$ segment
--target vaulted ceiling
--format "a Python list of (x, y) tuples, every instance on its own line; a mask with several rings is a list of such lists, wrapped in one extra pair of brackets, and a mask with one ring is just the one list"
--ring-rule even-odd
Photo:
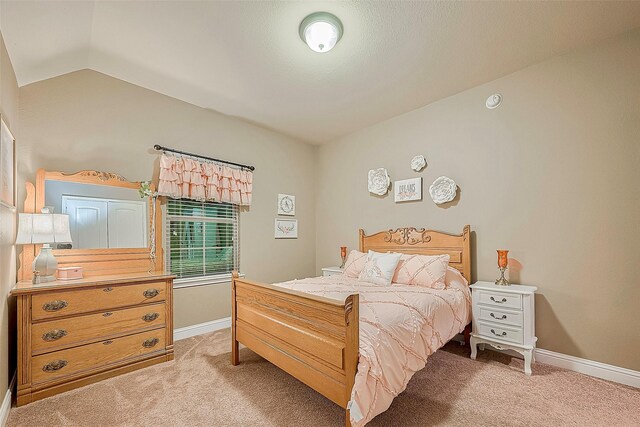
[[(0, 25), (20, 86), (77, 70), (89, 68), (196, 105), (260, 124), (308, 142), (322, 143), (507, 74), (557, 54), (640, 26), (640, 2), (399, 2), (367, 1), (337, 2), (297, 1), (227, 2), (206, 1), (0, 1)], [(313, 53), (298, 37), (298, 25), (305, 16), (316, 11), (330, 11), (344, 23), (344, 37), (332, 51), (324, 54)]]

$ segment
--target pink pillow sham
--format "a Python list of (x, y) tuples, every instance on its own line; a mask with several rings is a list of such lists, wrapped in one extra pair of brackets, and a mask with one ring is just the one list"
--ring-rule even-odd
[(450, 258), (449, 254), (432, 256), (426, 255), (417, 255), (403, 254), (400, 259), (393, 278), (393, 283), (421, 286), (441, 290), (446, 288), (445, 278)]
[(468, 289), (468, 281), (464, 277), (460, 271), (454, 268), (449, 266), (447, 269), (445, 277), (445, 285), (446, 289), (452, 288), (463, 289)]
[(358, 278), (367, 260), (367, 254), (356, 250), (352, 250), (349, 254), (345, 262), (345, 266), (343, 272), (345, 276), (354, 278)]

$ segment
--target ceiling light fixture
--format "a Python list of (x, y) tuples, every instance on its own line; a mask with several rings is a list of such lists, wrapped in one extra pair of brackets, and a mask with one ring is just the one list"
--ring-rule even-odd
[(324, 53), (329, 51), (335, 46), (342, 36), (343, 32), (343, 27), (341, 21), (334, 15), (327, 12), (317, 12), (307, 16), (301, 23), (299, 29), (299, 33), (302, 40), (314, 51), (320, 53)]

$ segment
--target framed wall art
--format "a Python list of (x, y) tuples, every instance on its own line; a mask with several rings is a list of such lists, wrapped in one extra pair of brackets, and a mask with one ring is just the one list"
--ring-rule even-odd
[(16, 181), (15, 172), (15, 140), (3, 118), (0, 116), (0, 203), (8, 207), (16, 208), (16, 196), (15, 185)]
[(296, 219), (285, 219), (275, 218), (275, 239), (294, 239), (298, 238), (298, 223)]
[(422, 178), (413, 178), (411, 179), (401, 180), (394, 182), (394, 200), (397, 204), (398, 202), (417, 201), (422, 200)]
[(295, 196), (284, 194), (278, 194), (278, 202), (277, 211), (278, 215), (293, 216), (295, 215)]

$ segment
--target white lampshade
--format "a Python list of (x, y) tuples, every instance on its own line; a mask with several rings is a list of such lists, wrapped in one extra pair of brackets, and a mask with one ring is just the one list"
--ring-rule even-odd
[(44, 213), (40, 214), (24, 213), (20, 213), (19, 216), (16, 244), (34, 244), (57, 243), (72, 243), (69, 225), (69, 216), (65, 214), (50, 214)]

